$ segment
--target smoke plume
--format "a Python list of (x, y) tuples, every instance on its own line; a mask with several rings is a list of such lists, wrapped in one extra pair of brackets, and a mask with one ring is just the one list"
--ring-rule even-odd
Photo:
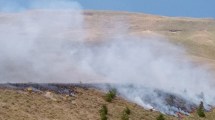
[[(56, 0), (52, 1), (44, 0), (22, 0), (22, 2), (16, 2), (12, 1), (6, 2), (0, 1), (0, 5), (5, 4), (5, 6), (1, 6), (0, 21), (0, 83), (24, 83), (28, 82), (39, 83), (75, 83), (79, 82), (86, 83), (109, 83), (112, 87), (116, 88), (119, 94), (129, 100), (149, 109), (153, 108), (165, 113), (174, 114), (178, 111), (184, 112), (191, 111), (192, 107), (198, 105), (202, 100), (205, 104), (205, 108), (209, 109), (211, 105), (215, 105), (215, 100), (214, 89), (209, 82), (213, 79), (207, 70), (192, 63), (186, 56), (186, 52), (181, 47), (174, 45), (163, 39), (159, 38), (143, 38), (130, 35), (126, 32), (117, 33), (111, 37), (107, 37), (100, 41), (94, 42), (86, 41), (86, 37), (87, 31), (83, 28), (84, 20), (81, 6), (76, 2), (68, 0)], [(117, 27), (119, 31), (126, 31), (121, 27)]]

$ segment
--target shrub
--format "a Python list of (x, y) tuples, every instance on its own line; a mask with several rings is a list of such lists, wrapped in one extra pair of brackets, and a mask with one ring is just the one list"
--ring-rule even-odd
[(113, 90), (108, 90), (110, 91), (106, 94), (105, 99), (107, 102), (111, 102), (116, 96), (116, 89), (111, 89)]
[(157, 120), (165, 120), (164, 116), (162, 115), (164, 114), (160, 114), (156, 119)]
[(106, 94), (105, 99), (105, 101), (109, 102), (113, 102), (112, 101), (113, 98), (108, 94)]
[(127, 106), (124, 110), (124, 113), (128, 114), (129, 116), (131, 112), (129, 108)]
[(116, 96), (116, 89), (112, 89), (108, 91), (110, 92), (109, 93), (112, 98), (115, 98)]
[(201, 102), (197, 110), (197, 115), (198, 113), (199, 117), (205, 117), (204, 108), (203, 102)]
[(103, 105), (101, 109), (101, 112), (104, 112), (107, 116), (108, 110), (106, 105)]
[(122, 117), (121, 115), (121, 120), (129, 120), (129, 115), (123, 112)]
[(107, 120), (107, 116), (103, 113), (100, 113), (101, 120)]
[(121, 120), (129, 120), (129, 116), (131, 112), (129, 108), (127, 106), (123, 111), (121, 118)]
[(103, 105), (99, 112), (100, 112), (100, 114), (101, 120), (107, 120), (107, 118), (108, 110), (106, 105)]

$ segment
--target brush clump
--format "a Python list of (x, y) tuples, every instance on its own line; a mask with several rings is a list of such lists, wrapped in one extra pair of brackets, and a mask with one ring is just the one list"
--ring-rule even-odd
[(116, 89), (113, 89), (109, 90), (109, 91), (105, 96), (105, 101), (109, 102), (113, 102), (112, 101), (116, 96)]
[(99, 111), (101, 120), (107, 120), (108, 119), (107, 114), (108, 114), (108, 110), (106, 105), (102, 105), (102, 107)]
[(121, 120), (129, 120), (129, 116), (131, 113), (130, 109), (127, 107), (123, 110), (123, 112), (121, 118)]
[(164, 114), (160, 114), (156, 119), (157, 120), (165, 120), (164, 116), (162, 115)]

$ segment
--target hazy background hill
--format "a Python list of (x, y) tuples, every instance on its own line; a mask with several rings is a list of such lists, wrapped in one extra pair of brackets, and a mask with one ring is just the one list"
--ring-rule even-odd
[(89, 30), (91, 34), (89, 39), (94, 40), (98, 40), (104, 38), (104, 36), (110, 36), (116, 32), (124, 32), (122, 31), (116, 31), (113, 29), (118, 23), (128, 29), (130, 34), (134, 34), (142, 36), (158, 36), (166, 38), (173, 43), (177, 44), (185, 48), (188, 53), (193, 57), (195, 61), (199, 62), (204, 61), (214, 68), (215, 66), (215, 20), (213, 19), (184, 18), (170, 17), (152, 15), (139, 13), (118, 12), (106, 11), (85, 11), (84, 16), (86, 23), (85, 29)]

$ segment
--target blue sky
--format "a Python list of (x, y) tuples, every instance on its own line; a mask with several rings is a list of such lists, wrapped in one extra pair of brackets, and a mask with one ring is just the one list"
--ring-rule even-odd
[(77, 1), (86, 9), (106, 10), (117, 10), (122, 11), (139, 12), (169, 16), (177, 16), (192, 17), (196, 17), (205, 18), (203, 17), (215, 18), (215, 0), (75, 0)]
[[(46, 6), (50, 6), (48, 5), (56, 2), (55, 7), (59, 7), (61, 6), (66, 7), (70, 7), (70, 6), (69, 2), (76, 1), (80, 3), (84, 9), (99, 10), (111, 10), (122, 11), (137, 12), (141, 12), (151, 14), (161, 15), (168, 16), (178, 16), (189, 17), (206, 18), (204, 17), (211, 18), (215, 18), (215, 0), (4, 0), (0, 0), (0, 11), (10, 10), (14, 11), (31, 8), (33, 3), (35, 7), (35, 3), (42, 7)], [(67, 1), (66, 4), (57, 4), (63, 1)]]

